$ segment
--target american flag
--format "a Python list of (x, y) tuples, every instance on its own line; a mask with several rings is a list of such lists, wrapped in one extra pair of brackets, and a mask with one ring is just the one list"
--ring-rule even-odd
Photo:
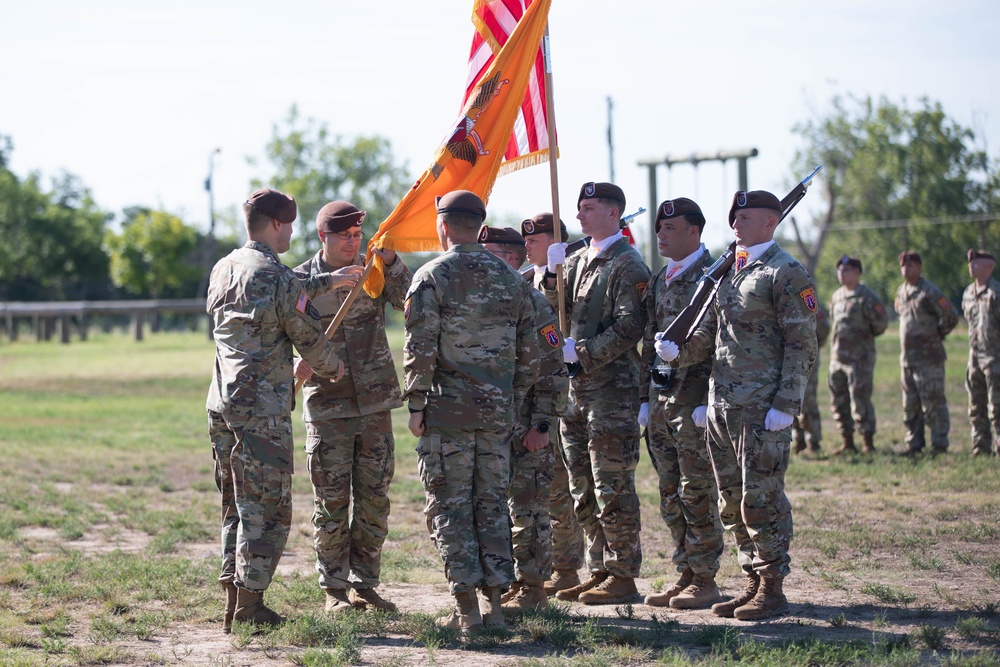
[[(547, 123), (547, 110), (544, 53), (540, 43), (528, 82), (524, 98), (509, 141), (504, 154), (504, 162), (498, 174), (502, 175), (529, 166), (547, 161), (549, 145)], [(507, 40), (532, 0), (475, 0), (472, 19), (476, 29), (473, 39), (468, 66), (468, 75), (463, 106), (482, 75), (494, 60), (495, 55)]]

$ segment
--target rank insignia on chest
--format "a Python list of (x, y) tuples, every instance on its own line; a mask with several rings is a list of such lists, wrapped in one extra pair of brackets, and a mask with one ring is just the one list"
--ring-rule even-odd
[(808, 288), (800, 292), (800, 296), (803, 300), (809, 311), (815, 313), (817, 308), (817, 303), (814, 288)]
[(540, 332), (543, 337), (550, 346), (554, 348), (559, 348), (559, 337), (555, 324), (549, 324), (541, 329)]

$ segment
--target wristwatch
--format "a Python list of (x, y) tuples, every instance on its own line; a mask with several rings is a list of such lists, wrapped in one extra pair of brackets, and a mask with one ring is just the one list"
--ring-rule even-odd
[(539, 433), (543, 434), (548, 432), (550, 427), (549, 423), (546, 421), (542, 421), (537, 425), (535, 426), (535, 430)]

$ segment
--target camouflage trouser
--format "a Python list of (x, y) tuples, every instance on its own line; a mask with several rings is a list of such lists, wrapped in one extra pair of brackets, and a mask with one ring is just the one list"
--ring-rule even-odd
[(706, 574), (714, 577), (719, 568), (719, 561), (723, 548), (723, 529), (719, 518), (717, 485), (707, 447), (705, 430), (695, 426), (691, 416), (692, 407), (669, 404), (652, 396), (650, 402), (649, 420), (647, 430), (647, 446), (653, 466), (659, 477), (660, 507), (661, 517), (671, 533), (674, 549), (672, 560), (679, 573), (689, 569), (696, 574)]
[(427, 503), (424, 511), (429, 532), (441, 556), (452, 595), (485, 586), (506, 588), (513, 579), (511, 532), (507, 506), (510, 478), (510, 428), (468, 431), (434, 426), (428, 428), (417, 444), (419, 474), (426, 493)]
[[(222, 572), (218, 580), (225, 583), (232, 582), (240, 587), (256, 591), (267, 590), (282, 554), (289, 534), (292, 514), (291, 482), (292, 478), (292, 433), (290, 417), (251, 417), (243, 419), (228, 419), (217, 413), (208, 411), (209, 433), (213, 448), (216, 482), (222, 498)], [(287, 464), (278, 465), (259, 461), (259, 452), (287, 448)]]
[(865, 363), (851, 366), (838, 364), (831, 364), (829, 372), (828, 385), (831, 395), (831, 404), (834, 418), (841, 434), (850, 434), (856, 431), (865, 434), (874, 434), (876, 430), (876, 416), (872, 401), (874, 365)]
[(793, 439), (797, 440), (801, 434), (810, 449), (815, 449), (819, 448), (822, 437), (821, 417), (817, 400), (818, 376), (818, 363), (813, 366), (806, 385), (802, 403), (801, 413), (793, 418), (792, 432)]
[(710, 406), (708, 413), (708, 435), (709, 449), (718, 484), (720, 515), (723, 526), (733, 532), (737, 543), (739, 563), (743, 570), (767, 577), (784, 577), (790, 572), (789, 546), (792, 536), (791, 506), (784, 492), (784, 476), (788, 467), (790, 451), (790, 428), (772, 432), (762, 428), (768, 407), (748, 406), (725, 408)]
[(306, 423), (307, 433), (306, 448), (307, 466), (314, 492), (313, 532), (320, 586), (324, 588), (373, 588), (379, 584), (382, 547), (387, 534), (390, 503), (388, 492), (395, 468), (394, 443), (390, 411), (365, 416)]
[(523, 445), (523, 439), (529, 427), (519, 423), (515, 428), (512, 441), (512, 477), (509, 490), (509, 508), (512, 525), (512, 549), (516, 580), (526, 584), (541, 585), (550, 578), (552, 555), (552, 531), (549, 508), (549, 496), (553, 478), (554, 459), (552, 448), (548, 446), (536, 452), (529, 452)]
[(561, 432), (577, 517), (587, 537), (588, 545), (587, 562), (590, 572), (607, 572), (623, 578), (637, 578), (639, 574), (642, 558), (640, 535), (641, 526), (639, 500), (635, 488), (635, 471), (639, 457), (639, 429), (635, 419), (638, 408), (638, 388), (632, 390), (575, 392), (571, 388), (567, 415), (562, 421)]
[(569, 476), (557, 423), (552, 425), (549, 432), (550, 438), (550, 445), (554, 455), (553, 480), (550, 490), (550, 519), (552, 531), (552, 570), (578, 570), (584, 562), (585, 537), (575, 513), (573, 498), (570, 491)]
[(966, 386), (969, 398), (969, 407), (968, 412), (970, 419), (973, 451), (985, 454), (990, 453), (991, 447), (995, 447), (995, 453), (1000, 454), (1000, 363), (988, 364), (977, 364), (970, 358), (966, 376)]
[(949, 443), (949, 435), (950, 421), (945, 393), (945, 371), (943, 363), (939, 364), (929, 363), (920, 367), (903, 366), (901, 376), (903, 392), (904, 421), (907, 431), (905, 441), (908, 448), (912, 451), (921, 450), (925, 445), (925, 423), (930, 432), (932, 449), (939, 451), (947, 450)]

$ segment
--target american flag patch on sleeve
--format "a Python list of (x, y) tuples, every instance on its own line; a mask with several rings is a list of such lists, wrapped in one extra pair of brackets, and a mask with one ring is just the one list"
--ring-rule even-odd
[(307, 294), (305, 291), (301, 291), (298, 297), (296, 306), (296, 310), (302, 314), (306, 314), (307, 308), (309, 304), (309, 299)]

